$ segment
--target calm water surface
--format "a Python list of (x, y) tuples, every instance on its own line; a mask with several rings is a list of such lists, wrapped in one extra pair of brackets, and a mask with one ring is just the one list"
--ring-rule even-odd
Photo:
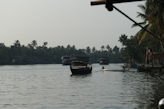
[[(133, 68), (131, 72), (105, 72), (101, 71), (101, 66), (96, 63), (93, 67), (93, 72), (91, 75), (83, 76), (70, 76), (71, 74), (69, 66), (55, 65), (32, 65), (10, 66), (0, 66), (0, 109), (156, 109), (157, 103), (160, 98), (164, 97), (164, 79), (163, 81), (164, 76), (157, 74), (138, 73)], [(110, 64), (104, 68), (113, 69), (121, 69), (121, 64)]]

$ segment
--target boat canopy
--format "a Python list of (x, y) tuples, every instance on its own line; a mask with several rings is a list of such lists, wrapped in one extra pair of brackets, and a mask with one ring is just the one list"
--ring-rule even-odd
[(88, 64), (89, 60), (89, 57), (87, 56), (75, 56), (71, 57), (71, 60), (74, 61), (78, 61), (87, 62)]
[(72, 61), (71, 65), (74, 66), (87, 66), (88, 63), (87, 62), (77, 61)]
[(62, 56), (61, 59), (70, 59), (70, 56)]

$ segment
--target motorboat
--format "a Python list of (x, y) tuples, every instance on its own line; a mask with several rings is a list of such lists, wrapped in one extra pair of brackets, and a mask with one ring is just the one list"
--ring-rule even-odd
[(70, 69), (72, 73), (72, 75), (81, 75), (90, 74), (92, 71), (92, 67), (89, 63), (88, 65), (88, 62), (78, 61), (72, 61), (70, 67)]
[(64, 65), (70, 65), (71, 64), (71, 60), (69, 56), (62, 56), (61, 58), (63, 66)]
[(100, 58), (99, 60), (99, 64), (102, 65), (108, 65), (109, 63), (109, 62), (108, 58)]

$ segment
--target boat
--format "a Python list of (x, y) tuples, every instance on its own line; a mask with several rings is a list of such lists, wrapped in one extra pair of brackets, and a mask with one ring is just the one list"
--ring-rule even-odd
[(131, 64), (127, 63), (123, 64), (125, 65), (122, 65), (123, 70), (126, 71), (127, 69), (127, 71), (131, 68)]
[(85, 62), (89, 63), (89, 59), (91, 59), (87, 56), (75, 55), (77, 56), (72, 56), (71, 59), (73, 61), (78, 61)]
[(70, 67), (72, 74), (73, 75), (80, 75), (91, 74), (92, 70), (92, 66), (89, 64), (87, 63), (89, 62), (77, 61), (72, 61)]
[(109, 62), (108, 58), (100, 58), (99, 60), (99, 64), (102, 65), (108, 65), (109, 63)]
[(62, 61), (62, 64), (65, 65), (70, 65), (71, 64), (71, 60), (69, 56), (63, 56), (61, 57)]

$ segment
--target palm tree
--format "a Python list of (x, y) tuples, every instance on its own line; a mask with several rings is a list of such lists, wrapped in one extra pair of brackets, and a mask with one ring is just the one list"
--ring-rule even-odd
[(103, 44), (101, 47), (102, 52), (103, 50), (104, 52), (105, 47)]
[(49, 42), (43, 42), (43, 47), (47, 47), (48, 43)]
[(16, 40), (14, 44), (15, 47), (20, 48), (21, 45), (19, 40)]
[(111, 52), (111, 49), (109, 45), (107, 45), (106, 48), (108, 51), (109, 52)]
[(86, 53), (89, 54), (91, 53), (91, 49), (88, 45), (86, 48)]
[[(139, 17), (143, 19), (143, 22), (138, 23), (144, 26), (144, 28), (145, 28), (158, 36), (158, 38), (154, 37), (153, 37), (148, 33), (142, 29), (136, 34), (137, 37), (139, 41), (139, 45), (140, 44), (144, 41), (148, 39), (152, 39), (152, 41), (158, 39), (158, 41), (155, 41), (161, 44), (161, 49), (164, 50), (163, 47), (164, 30), (164, 8), (162, 4), (163, 3), (161, 3), (157, 0), (147, 0), (145, 5), (139, 5), (139, 6), (143, 12), (144, 13), (138, 12), (138, 16), (136, 17)], [(135, 26), (137, 25), (133, 25), (133, 27)]]
[(146, 12), (145, 12), (148, 16), (148, 20), (150, 25), (151, 23), (153, 27), (155, 27), (157, 32), (158, 32), (157, 34), (162, 38), (164, 38), (164, 10), (163, 3), (160, 3), (160, 0), (147, 0), (146, 5), (147, 9), (146, 7)]
[[(141, 4), (142, 5), (138, 5), (138, 7), (143, 11), (141, 12), (137, 12), (138, 15), (136, 16), (139, 17), (144, 21), (139, 23), (137, 23), (143, 26), (145, 26), (146, 25), (148, 20), (148, 16), (144, 13), (146, 13), (146, 6)], [(134, 27), (139, 26), (137, 24), (133, 24), (132, 27)]]
[(72, 47), (68, 44), (66, 48), (67, 48), (68, 50)]
[(34, 40), (31, 42), (32, 47), (35, 49), (37, 46), (37, 42), (38, 41)]
[(0, 48), (4, 48), (5, 46), (5, 44), (4, 43), (0, 43)]
[(94, 46), (92, 49), (92, 53), (93, 53), (97, 50), (96, 49)]

